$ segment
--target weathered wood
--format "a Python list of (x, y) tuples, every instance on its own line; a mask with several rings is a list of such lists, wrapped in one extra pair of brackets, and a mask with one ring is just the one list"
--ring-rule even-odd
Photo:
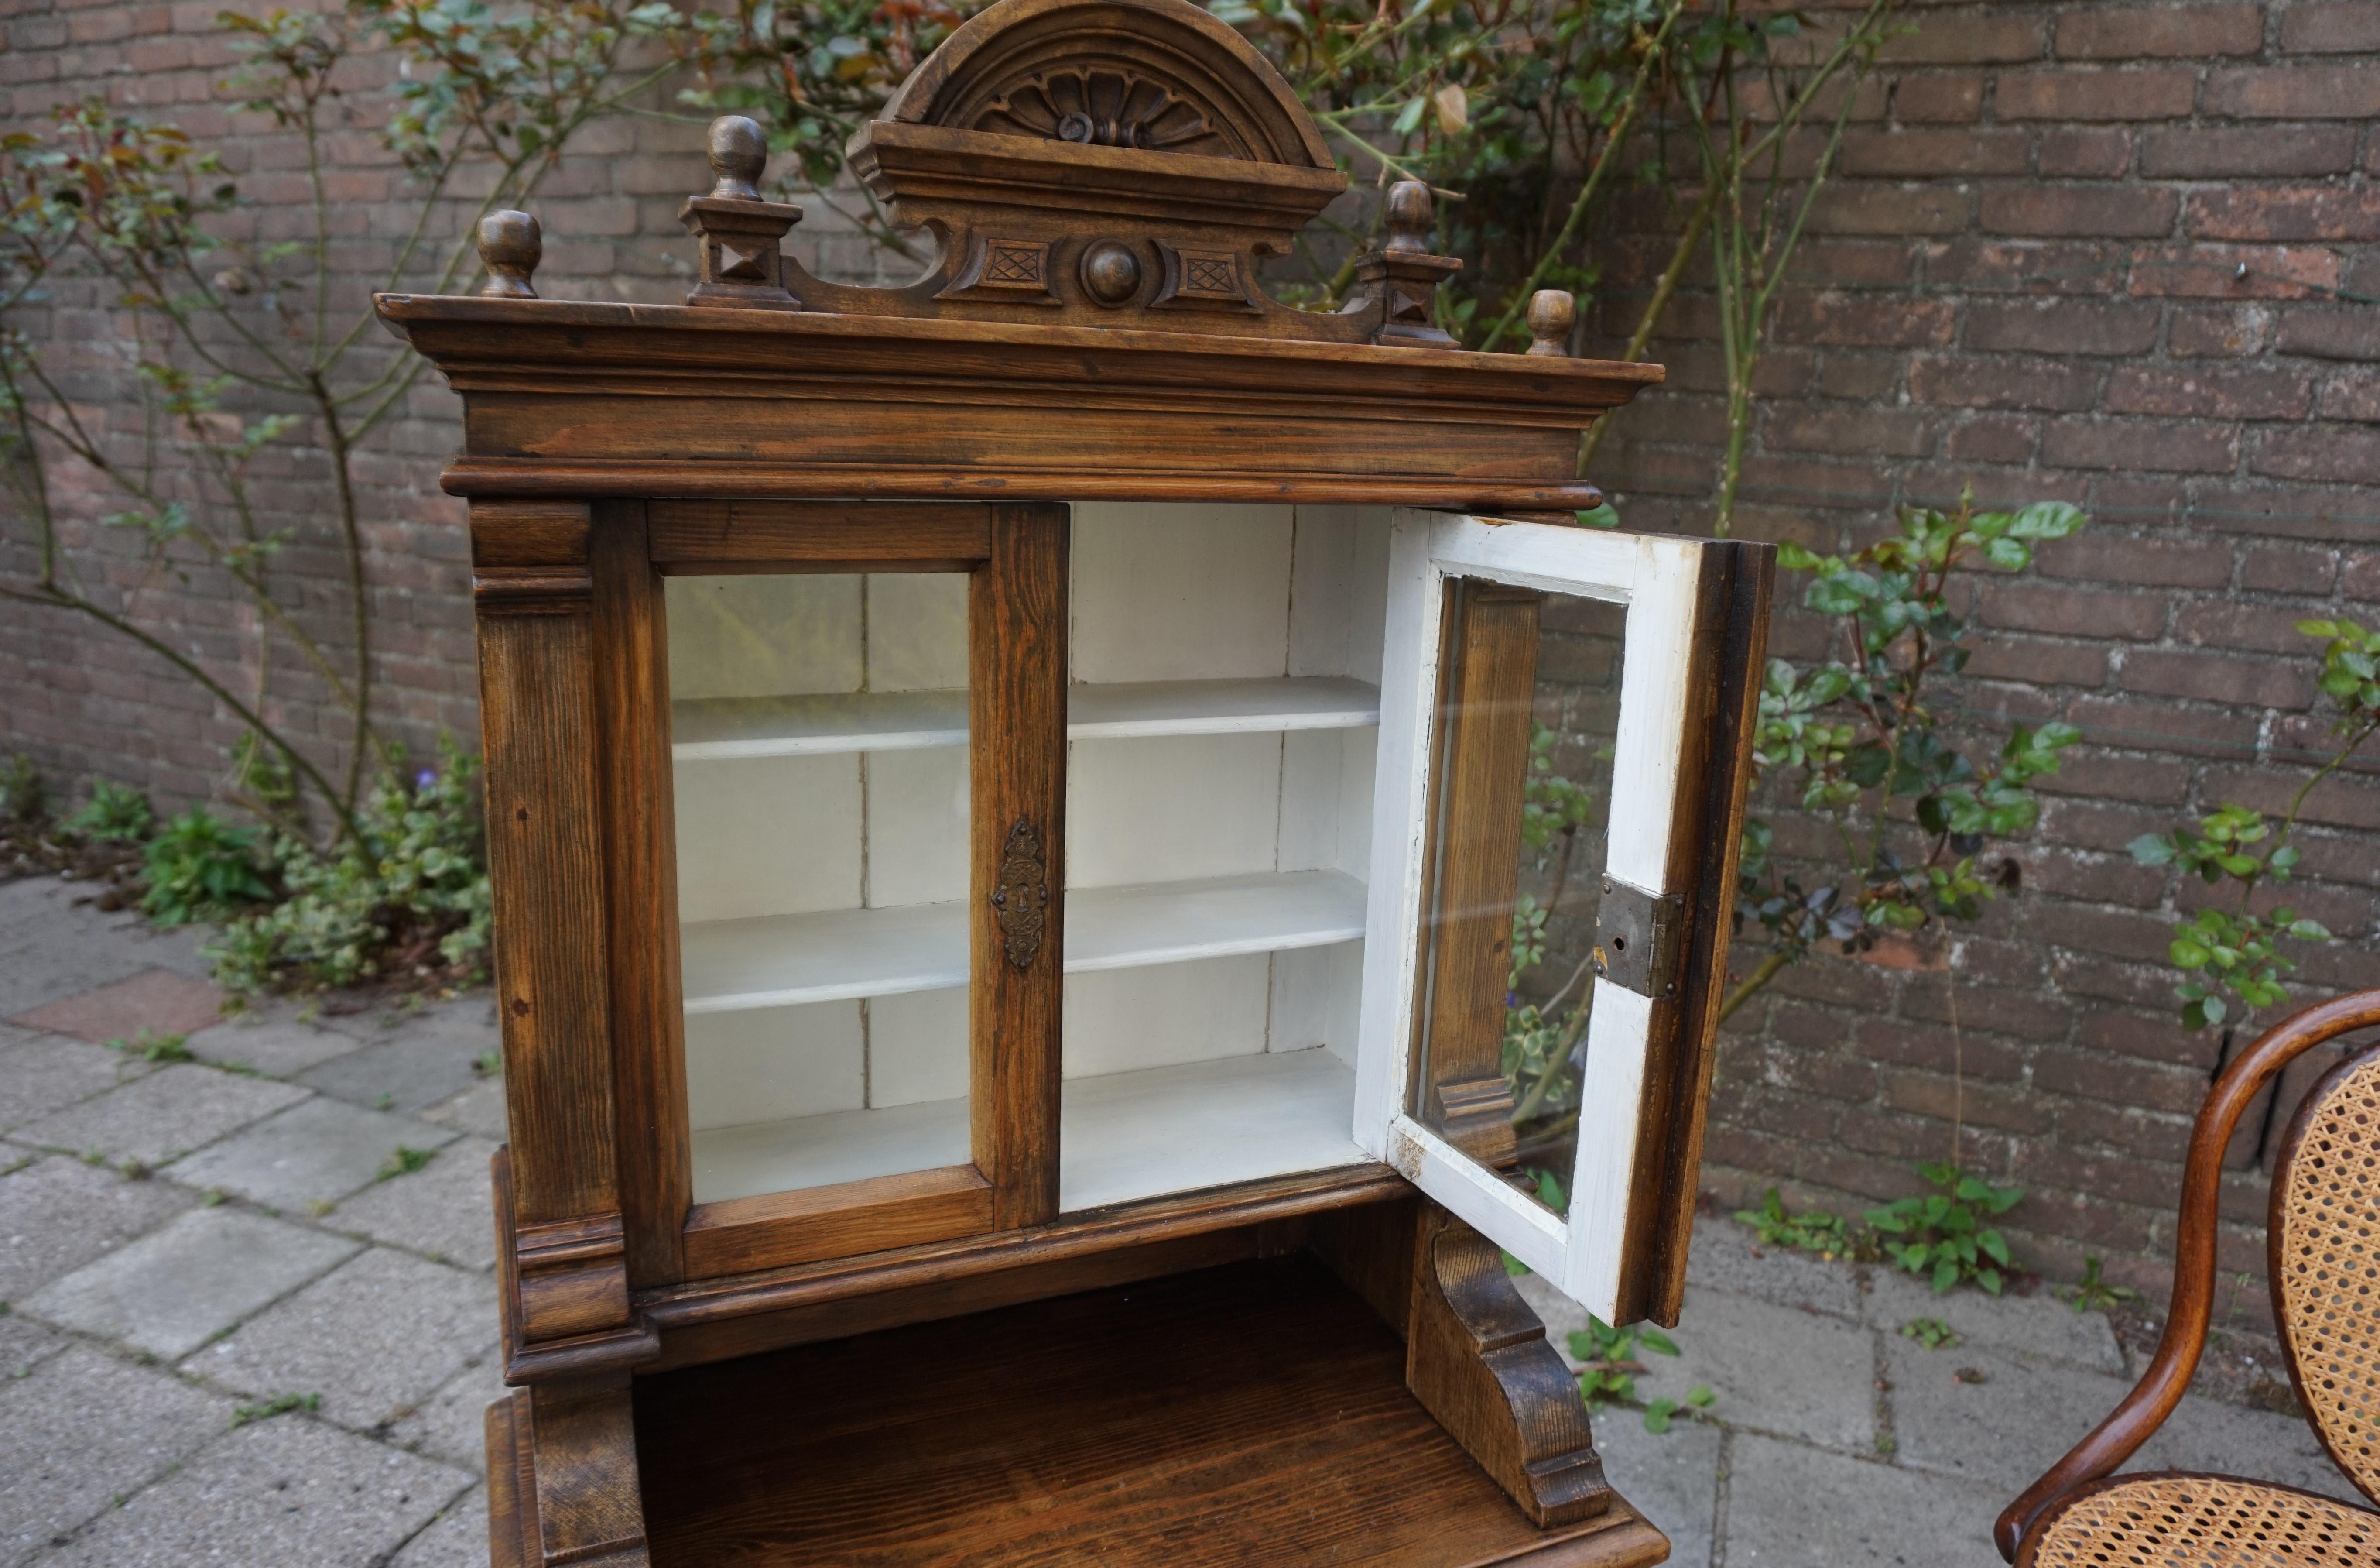
[(551, 1568), (589, 1564), (598, 1568), (643, 1568), (649, 1564), (631, 1396), (625, 1375), (538, 1384), (514, 1405), (516, 1424), (525, 1427), (531, 1465), (539, 1562)]
[(692, 1191), (678, 957), (679, 923), (667, 657), (661, 580), (650, 564), (647, 509), (638, 503), (601, 503), (597, 505), (590, 557), (594, 704), (600, 744), (597, 758), (604, 803), (606, 961), (613, 1054), (619, 1204), (624, 1222), (627, 1279), (638, 1285), (678, 1279), (685, 1272), (680, 1238)]
[(481, 598), (479, 635), (488, 850), (494, 914), (497, 1005), (504, 1046), (517, 1221), (526, 1225), (618, 1211), (608, 996), (601, 796), (596, 776), (597, 728), (592, 711), (590, 585), (566, 613), (511, 614)]
[(696, 1278), (727, 1275), (881, 1251), (972, 1234), (993, 1227), (993, 1188), (975, 1166), (966, 1165), (896, 1174), (820, 1187), (695, 1205), (686, 1218), (684, 1235), (686, 1272)]
[(1483, 1164), (1501, 1167), (1514, 1159), (1512, 1097), (1502, 1071), (1501, 1051), (1534, 700), (1542, 593), (1482, 582), (1460, 584), (1439, 723), (1447, 727), (1444, 775), (1434, 817), (1436, 893), (1429, 921), (1427, 1031), (1417, 1117)]
[(980, 504), (938, 504), (665, 500), (650, 503), (650, 560), (666, 572), (710, 574), (738, 570), (780, 571), (796, 567), (875, 570), (967, 570), (990, 555), (990, 509)]
[(691, 1280), (680, 1285), (637, 1294), (638, 1318), (662, 1332), (665, 1358), (674, 1366), (744, 1352), (727, 1326), (771, 1316), (845, 1311), (850, 1332), (913, 1319), (896, 1313), (879, 1322), (868, 1318), (868, 1304), (903, 1298), (949, 1303), (936, 1317), (966, 1310), (971, 1292), (1002, 1288), (980, 1282), (1012, 1272), (1038, 1271), (1050, 1279), (1064, 1279), (1063, 1269), (1105, 1256), (1132, 1254), (1229, 1231), (1281, 1225), (1333, 1210), (1403, 1199), (1412, 1189), (1386, 1166), (1367, 1165), (1259, 1181), (1233, 1188), (1172, 1197), (1022, 1231), (977, 1234), (878, 1254), (783, 1268), (740, 1277)]
[(1544, 1327), (1513, 1288), (1497, 1246), (1433, 1203), (1423, 1203), (1417, 1224), (1413, 1299), (1407, 1341), (1406, 1380), (1415, 1395), (1535, 1524), (1547, 1528), (1589, 1518), (1611, 1507), (1611, 1501), (1575, 1378), (1545, 1338)]
[(534, 1474), (526, 1444), (520, 1439), (515, 1414), (528, 1397), (519, 1391), (509, 1391), (487, 1405), (483, 1417), (486, 1484), (488, 1492), (491, 1568), (542, 1568), (534, 1519)]
[(971, 908), (969, 1022), (973, 1157), (992, 1187), (991, 1223), (1000, 1230), (1043, 1224), (1057, 1215), (1064, 880), (1069, 511), (1062, 505), (1003, 505), (991, 508), (991, 555), (970, 579)]
[(1311, 1568), (1361, 1562), (1371, 1568), (1464, 1568), (1490, 1563), (1651, 1564), (1666, 1555), (1666, 1541), (1624, 1505), (1543, 1531), (1527, 1521), (1404, 1389), (1405, 1349), (1366, 1305), (1310, 1258), (1296, 1256), (1203, 1270), (638, 1380), (637, 1402), (654, 1562), (717, 1568), (829, 1562), (858, 1568), (961, 1561), (996, 1566), (1089, 1562), (1119, 1568)]
[(1672, 890), (1683, 895), (1685, 937), (1679, 994), (1654, 1006), (1638, 1145), (1640, 1202), (1631, 1216), (1621, 1287), (1621, 1322), (1647, 1319), (1673, 1327), (1682, 1310), (1721, 1005), (1729, 986), (1728, 970), (1745, 798), (1751, 778), (1774, 567), (1771, 546), (1729, 541), (1704, 546), (1677, 805), (1671, 820)]
[(1305, 1221), (1305, 1243), (1348, 1287), (1364, 1299), (1402, 1339), (1407, 1334), (1413, 1299), (1419, 1200), (1408, 1195), (1400, 1200), (1319, 1212)]

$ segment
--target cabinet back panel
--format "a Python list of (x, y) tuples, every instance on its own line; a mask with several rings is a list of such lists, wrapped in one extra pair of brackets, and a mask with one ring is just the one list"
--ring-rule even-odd
[(702, 761), (676, 765), (674, 775), (680, 918), (685, 923), (854, 907), (861, 904), (863, 879), (861, 758), (856, 754)]
[(1077, 682), (1123, 682), (1273, 676), (1287, 673), (1290, 575), (1295, 509), (1286, 506), (1085, 503), (1074, 506), (1071, 678)]

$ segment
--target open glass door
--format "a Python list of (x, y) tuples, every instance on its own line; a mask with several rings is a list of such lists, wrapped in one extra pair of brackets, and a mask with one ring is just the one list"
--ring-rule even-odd
[(1673, 1320), (1680, 1299), (1727, 943), (1773, 556), (1768, 547), (1409, 512), (1398, 515), (1391, 545), (1357, 1097), (1357, 1141), (1607, 1321)]

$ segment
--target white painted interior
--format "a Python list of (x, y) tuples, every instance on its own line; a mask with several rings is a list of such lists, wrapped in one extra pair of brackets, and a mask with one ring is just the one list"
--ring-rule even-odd
[[(1072, 1209), (1365, 1159), (1351, 1138), (1386, 595), (1388, 515), (1380, 509), (1094, 504), (1074, 509), (1062, 1197)], [(929, 1167), (965, 1159), (966, 756), (964, 578), (928, 577), (673, 578), (669, 590), (688, 1078), (698, 1202)]]
[(1406, 1113), (1423, 891), (1421, 881), (1445, 585), (1452, 577), (1479, 577), (1627, 604), (1626, 640), (1613, 766), (1607, 872), (1654, 893), (1670, 891), (1667, 856), (1685, 710), (1684, 672), (1692, 636), (1700, 543), (1689, 540), (1477, 520), (1421, 512), (1397, 513), (1390, 553), (1374, 834), (1371, 848), (1356, 1100), (1358, 1141), (1600, 1317), (1616, 1316), (1651, 1007), (1644, 999), (1598, 978), (1590, 1023), (1579, 1149), (1566, 1222), (1443, 1142)]

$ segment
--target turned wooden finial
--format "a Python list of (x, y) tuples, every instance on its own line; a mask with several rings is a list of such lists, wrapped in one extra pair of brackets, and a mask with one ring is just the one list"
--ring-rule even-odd
[(722, 115), (712, 121), (708, 133), (709, 164), (717, 177), (710, 195), (714, 200), (760, 201), (758, 182), (767, 164), (767, 141), (761, 127), (752, 118), (741, 115)]
[(1383, 249), (1392, 255), (1431, 253), (1431, 237), (1434, 226), (1434, 199), (1428, 187), (1420, 181), (1405, 180), (1390, 186), (1387, 198), (1386, 215), (1390, 237)]
[(1570, 292), (1558, 289), (1541, 289), (1533, 294), (1525, 317), (1533, 340), (1527, 353), (1531, 357), (1567, 357), (1569, 339), (1575, 319), (1575, 300)]
[(538, 297), (530, 280), (541, 259), (541, 231), (539, 221), (520, 211), (502, 210), (485, 214), (478, 226), (477, 249), (490, 277), (480, 292), (483, 297), (534, 299)]

